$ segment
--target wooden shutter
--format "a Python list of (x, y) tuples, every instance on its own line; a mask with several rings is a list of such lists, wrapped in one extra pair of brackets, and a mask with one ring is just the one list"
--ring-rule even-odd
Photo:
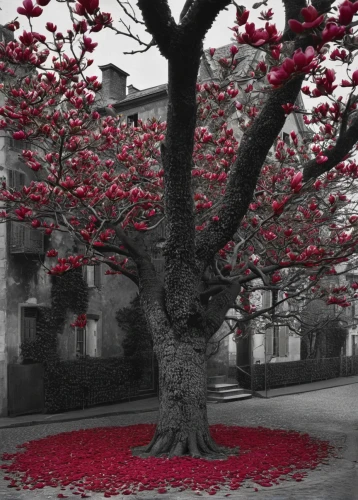
[(38, 311), (37, 307), (21, 307), (21, 342), (27, 341), (31, 341), (36, 338), (37, 320)]
[(25, 184), (25, 174), (21, 172), (14, 170), (9, 170), (9, 187), (15, 189), (13, 190), (19, 191)]
[(101, 285), (101, 265), (99, 264), (95, 266), (94, 267), (94, 286), (99, 288)]
[(10, 232), (10, 252), (13, 254), (21, 253), (38, 254), (43, 254), (44, 250), (44, 235), (42, 231), (34, 229), (21, 223), (22, 222), (11, 221)]
[(279, 328), (279, 357), (283, 357), (287, 356), (288, 352), (288, 326), (282, 326), (280, 327)]
[(273, 354), (273, 329), (272, 327), (268, 329), (267, 329), (265, 333), (266, 338), (265, 340), (266, 352), (266, 356), (272, 356)]
[(262, 296), (262, 308), (264, 309), (268, 308), (272, 306), (272, 296), (271, 291), (263, 291)]

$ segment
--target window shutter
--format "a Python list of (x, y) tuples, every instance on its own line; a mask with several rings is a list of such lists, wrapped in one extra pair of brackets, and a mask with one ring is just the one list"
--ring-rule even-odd
[(9, 187), (14, 189), (18, 192), (25, 184), (25, 174), (21, 172), (14, 170), (9, 170)]
[(272, 306), (272, 296), (271, 291), (263, 291), (262, 296), (262, 308), (264, 309), (268, 308)]
[(272, 356), (273, 354), (273, 328), (270, 328), (266, 330), (265, 335), (266, 336), (265, 340), (266, 352), (266, 356)]
[(101, 285), (101, 265), (99, 264), (95, 266), (94, 267), (94, 286), (99, 288)]
[(10, 251), (12, 254), (23, 253), (43, 254), (44, 250), (44, 234), (41, 230), (37, 230), (27, 226), (21, 223), (22, 222), (11, 221), (10, 232)]
[(38, 311), (37, 307), (21, 307), (21, 342), (27, 341), (31, 341), (36, 338), (37, 318)]
[(287, 356), (288, 352), (288, 327), (286, 326), (283, 326), (279, 327), (279, 357), (283, 357)]

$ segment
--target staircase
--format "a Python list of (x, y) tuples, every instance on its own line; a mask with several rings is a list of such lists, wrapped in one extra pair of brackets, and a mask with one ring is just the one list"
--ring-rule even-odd
[(208, 379), (207, 394), (207, 401), (214, 403), (225, 403), (247, 399), (252, 399), (252, 394), (250, 391), (240, 388), (237, 383), (231, 383), (225, 382), (226, 376), (221, 377), (212, 377)]

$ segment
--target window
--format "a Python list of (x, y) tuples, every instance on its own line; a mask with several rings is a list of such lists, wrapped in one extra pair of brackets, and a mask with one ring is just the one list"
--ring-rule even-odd
[[(44, 254), (44, 235), (42, 231), (34, 229), (20, 222), (11, 221), (10, 226), (10, 254), (20, 254), (24, 253), (33, 254)], [(15, 170), (8, 170), (8, 183), (9, 187), (18, 191), (25, 185), (25, 174)]]
[(20, 306), (20, 324), (21, 324), (20, 328), (21, 342), (30, 341), (34, 340), (36, 337), (36, 333), (38, 317), (38, 310), (37, 306)]
[(86, 332), (85, 328), (78, 328), (77, 326), (76, 331), (76, 356), (80, 357), (84, 357), (86, 354)]
[(358, 355), (358, 335), (352, 335), (352, 356), (354, 356)]
[(98, 315), (88, 314), (87, 317), (87, 324), (85, 328), (76, 328), (76, 357), (84, 357), (88, 356), (95, 357), (97, 356), (97, 335)]
[(19, 190), (25, 185), (25, 174), (21, 172), (14, 170), (9, 170), (8, 173), (8, 186), (18, 191)]
[(130, 126), (137, 127), (138, 125), (138, 113), (137, 113), (127, 116), (127, 125)]
[(95, 287), (100, 288), (101, 284), (101, 266), (99, 263), (98, 265), (88, 266), (85, 267), (84, 276), (87, 283), (88, 287), (93, 288)]
[(290, 145), (290, 143), (289, 134), (285, 132), (283, 132), (283, 141), (284, 141), (286, 145)]
[(18, 151), (26, 150), (30, 148), (30, 144), (28, 141), (20, 140), (16, 140), (11, 137), (9, 139), (9, 144), (11, 149)]

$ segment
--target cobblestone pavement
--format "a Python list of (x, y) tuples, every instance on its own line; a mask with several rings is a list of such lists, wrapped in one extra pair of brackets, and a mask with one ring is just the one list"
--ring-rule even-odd
[[(308, 477), (301, 483), (287, 481), (270, 488), (260, 488), (258, 492), (254, 492), (252, 487), (243, 488), (236, 492), (222, 491), (214, 497), (219, 500), (229, 499), (252, 500), (358, 500), (358, 384), (266, 400), (257, 398), (228, 404), (210, 404), (208, 410), (210, 424), (221, 423), (229, 425), (259, 426), (290, 429), (307, 432), (319, 438), (329, 440), (340, 449), (339, 458), (332, 458), (330, 462), (309, 473)], [(0, 453), (15, 451), (16, 445), (52, 434), (79, 429), (107, 426), (130, 425), (140, 423), (151, 423), (156, 421), (157, 412), (141, 414), (104, 417), (88, 420), (5, 429), (0, 429)], [(34, 491), (16, 491), (7, 489), (7, 482), (0, 477), (0, 500), (56, 500), (59, 490), (51, 488)], [(136, 495), (137, 500), (187, 500), (197, 498), (195, 494), (191, 492), (160, 494), (153, 492), (143, 492)], [(104, 500), (103, 494), (91, 494), (93, 500)], [(67, 492), (70, 500), (78, 498)]]

